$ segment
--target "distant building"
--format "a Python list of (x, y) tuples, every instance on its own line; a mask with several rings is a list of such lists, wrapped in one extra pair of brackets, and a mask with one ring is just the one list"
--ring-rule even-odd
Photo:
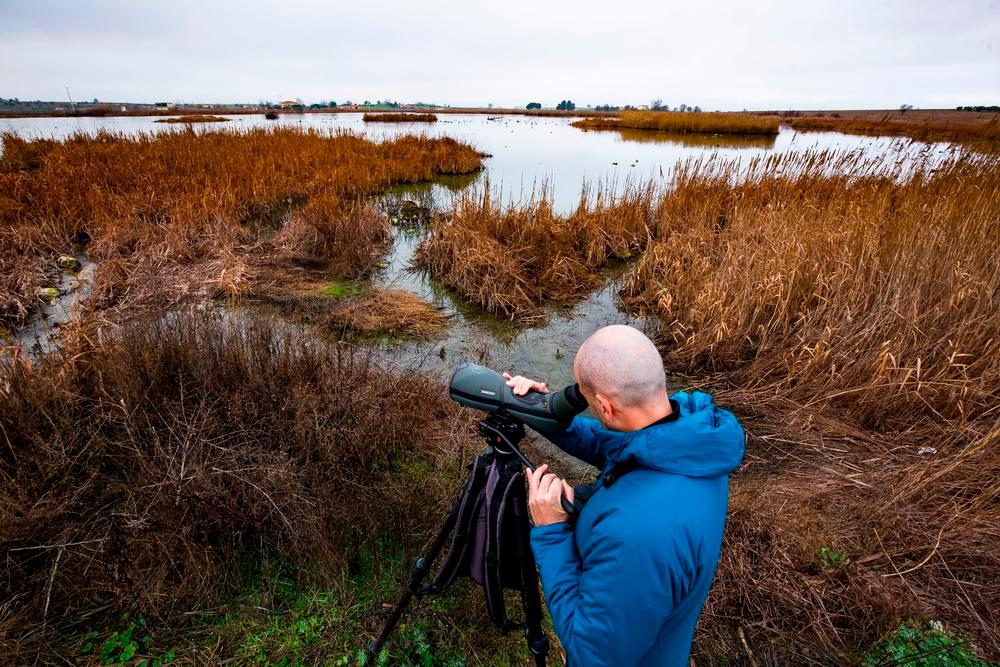
[(281, 108), (291, 108), (295, 107), (298, 103), (294, 100), (285, 100), (280, 103)]
[(157, 102), (154, 106), (158, 109), (170, 109), (175, 105), (171, 102)]

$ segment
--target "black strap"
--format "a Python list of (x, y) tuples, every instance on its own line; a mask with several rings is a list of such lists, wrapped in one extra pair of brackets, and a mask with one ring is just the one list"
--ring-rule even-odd
[(432, 593), (438, 594), (451, 585), (465, 563), (476, 527), (480, 506), (483, 500), (487, 474), (493, 459), (478, 455), (472, 464), (472, 472), (462, 491), (456, 522), (449, 549), (442, 564), (430, 583), (422, 587), (420, 594)]
[(570, 517), (577, 517), (584, 506), (599, 488), (611, 486), (623, 476), (641, 468), (641, 464), (634, 458), (630, 458), (616, 464), (592, 484), (582, 485), (574, 487), (574, 499), (573, 504), (577, 511)]
[(602, 477), (602, 483), (604, 487), (610, 487), (623, 476), (636, 470), (642, 467), (640, 463), (633, 457), (632, 457), (616, 464)]
[(518, 556), (516, 549), (511, 549), (508, 556), (508, 548), (514, 547), (512, 525), (506, 522), (515, 512), (515, 506), (512, 502), (518, 488), (523, 492), (523, 474), (519, 462), (512, 465), (497, 464), (498, 479), (495, 489), (487, 501), (487, 537), (483, 586), (490, 618), (503, 634), (519, 626), (510, 622), (507, 615), (503, 592), (504, 588), (519, 589), (524, 585), (520, 574), (516, 567)]

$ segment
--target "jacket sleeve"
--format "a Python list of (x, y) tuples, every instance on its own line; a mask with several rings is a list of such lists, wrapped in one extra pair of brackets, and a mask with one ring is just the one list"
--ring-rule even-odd
[(567, 453), (599, 469), (603, 469), (606, 461), (606, 457), (600, 444), (598, 433), (601, 427), (599, 422), (595, 419), (576, 415), (566, 430), (540, 432), (550, 441)]
[(583, 569), (574, 545), (573, 532), (565, 522), (532, 528), (531, 541), (554, 628), (573, 664), (591, 666), (616, 666), (637, 664), (656, 642), (662, 624), (694, 581), (694, 572), (683, 564), (672, 547), (658, 553), (628, 543), (616, 536), (599, 534), (600, 527), (595, 528), (587, 559), (587, 568)]

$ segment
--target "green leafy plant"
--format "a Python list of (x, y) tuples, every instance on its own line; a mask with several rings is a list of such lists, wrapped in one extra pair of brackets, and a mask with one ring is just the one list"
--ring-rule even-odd
[(862, 658), (863, 667), (884, 667), (902, 665), (909, 667), (988, 667), (989, 663), (979, 657), (971, 647), (971, 638), (966, 635), (948, 632), (940, 622), (931, 620), (925, 627), (918, 623), (910, 621), (903, 621), (893, 633)]
[(847, 554), (842, 550), (836, 549), (825, 546), (820, 548), (819, 554), (821, 566), (825, 569), (833, 569), (845, 563), (847, 559)]
[[(135, 664), (139, 667), (159, 667), (170, 664), (176, 659), (176, 652), (172, 649), (160, 656), (149, 655), (153, 642), (153, 636), (148, 629), (146, 619), (141, 617), (134, 621), (129, 621), (127, 617), (122, 622), (128, 623), (123, 630), (113, 631), (103, 643), (98, 657), (101, 665), (110, 665)], [(83, 643), (79, 651), (80, 656), (93, 655), (100, 636), (97, 631), (90, 631), (83, 636)]]

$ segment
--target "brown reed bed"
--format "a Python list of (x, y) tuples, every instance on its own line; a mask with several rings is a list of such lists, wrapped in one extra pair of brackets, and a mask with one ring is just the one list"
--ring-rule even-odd
[(888, 170), (880, 160), (853, 153), (811, 152), (756, 160), (743, 169), (735, 162), (690, 162), (678, 169), (675, 188), (658, 202), (656, 239), (626, 278), (620, 294), (628, 308), (659, 317), (673, 363), (690, 369), (745, 370), (747, 379), (763, 384), (780, 380), (784, 395), (816, 402), (824, 389), (830, 402), (881, 430), (905, 426), (916, 415), (963, 420), (988, 408), (1000, 392), (1000, 310), (996, 307), (1000, 270), (993, 253), (1000, 243), (1000, 163), (996, 156), (966, 156), (933, 166), (919, 164), (908, 174), (903, 163)]
[[(383, 537), (414, 548), (438, 519), (468, 458), (472, 441), (449, 433), (457, 417), (439, 382), (415, 372), (395, 374), (377, 365), (369, 352), (341, 345), (329, 346), (259, 318), (253, 321), (182, 313), (132, 322), (101, 344), (95, 335), (33, 364), (18, 360), (3, 363), (0, 419), (5, 445), (0, 457), (0, 550), (4, 554), (0, 582), (0, 656), (11, 664), (53, 655), (47, 642), (65, 640), (58, 629), (78, 616), (123, 611), (153, 619), (159, 627), (184, 626), (190, 613), (203, 613), (245, 585), (241, 559), (278, 559), (293, 565), (297, 582), (319, 586), (338, 581), (348, 560)], [(408, 471), (434, 470), (433, 479)]]
[(75, 243), (85, 242), (88, 255), (99, 264), (95, 302), (105, 306), (180, 300), (189, 295), (239, 295), (255, 280), (265, 280), (273, 267), (322, 269), (334, 275), (359, 276), (371, 266), (380, 243), (389, 238), (386, 222), (366, 200), (391, 185), (426, 181), (443, 174), (465, 174), (481, 169), (481, 155), (470, 147), (448, 138), (401, 137), (378, 144), (350, 134), (276, 128), (210, 132), (182, 132), (130, 137), (106, 133), (95, 136), (76, 135), (64, 141), (26, 140), (9, 133), (3, 136), (4, 152), (0, 162), (0, 319), (10, 322), (23, 318), (35, 305), (35, 289), (50, 283), (58, 254), (71, 254)]
[(363, 122), (437, 122), (437, 116), (432, 113), (402, 113), (381, 112), (377, 113), (363, 113)]
[(778, 119), (750, 114), (714, 112), (622, 111), (617, 118), (587, 118), (571, 123), (575, 127), (586, 130), (653, 130), (680, 133), (703, 133), (737, 135), (776, 135), (780, 129)]
[(881, 118), (823, 117), (808, 115), (783, 118), (782, 121), (798, 131), (838, 132), (872, 136), (904, 136), (920, 142), (947, 142), (963, 144), (973, 149), (990, 152), (1000, 152), (1000, 114), (987, 118), (975, 118), (970, 122), (957, 122), (952, 118), (930, 118), (887, 112)]
[(214, 122), (226, 122), (232, 119), (220, 116), (197, 114), (192, 114), (188, 115), (184, 115), (174, 118), (159, 119), (154, 122), (161, 123), (180, 123), (184, 124), (191, 123)]
[(644, 247), (647, 240), (653, 188), (648, 187), (627, 188), (622, 196), (600, 191), (593, 196), (585, 191), (576, 212), (569, 216), (556, 215), (544, 190), (527, 204), (504, 206), (497, 200), (501, 197), (487, 186), (481, 194), (462, 194), (456, 200), (451, 214), (433, 222), (429, 236), (417, 249), (415, 261), (461, 295), (497, 316), (527, 321), (542, 318), (540, 307), (544, 302), (568, 303), (585, 295), (599, 284), (597, 273), (611, 262), (632, 257)]

